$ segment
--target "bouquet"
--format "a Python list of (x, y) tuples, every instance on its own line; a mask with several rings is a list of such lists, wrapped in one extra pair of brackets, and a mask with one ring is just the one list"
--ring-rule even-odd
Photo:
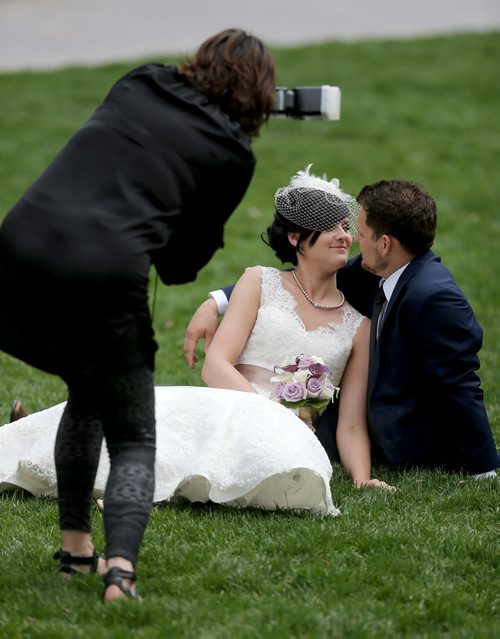
[(313, 414), (322, 410), (337, 397), (340, 389), (334, 385), (331, 379), (331, 370), (320, 357), (302, 354), (296, 357), (289, 357), (282, 363), (274, 367), (275, 375), (271, 378), (272, 390), (272, 398), (288, 408), (298, 409), (299, 417), (312, 424)]

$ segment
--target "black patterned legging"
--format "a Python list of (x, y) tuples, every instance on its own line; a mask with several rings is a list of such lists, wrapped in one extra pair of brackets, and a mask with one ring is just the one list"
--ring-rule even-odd
[(155, 429), (153, 373), (145, 366), (128, 372), (101, 377), (98, 383), (90, 383), (88, 379), (77, 379), (68, 384), (68, 402), (60, 422), (55, 449), (60, 525), (61, 530), (91, 532), (91, 510), (93, 490), (103, 437), (106, 441), (111, 467), (104, 498), (105, 506), (103, 514), (106, 540), (106, 558), (124, 556), (135, 565), (151, 509), (154, 490)]

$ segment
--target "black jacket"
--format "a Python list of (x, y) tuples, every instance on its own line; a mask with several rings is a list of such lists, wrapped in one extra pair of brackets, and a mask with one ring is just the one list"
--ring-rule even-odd
[(49, 167), (7, 215), (0, 230), (0, 242), (6, 250), (23, 259), (73, 276), (86, 273), (145, 279), (152, 261), (165, 284), (191, 281), (223, 243), (223, 225), (241, 200), (250, 182), (255, 163), (249, 140), (224, 112), (191, 86), (175, 67), (147, 64), (128, 73), (114, 85), (105, 100), (85, 124), (68, 142)]
[(223, 243), (223, 226), (246, 192), (256, 164), (249, 141), (237, 123), (196, 89), (173, 67), (149, 63), (128, 73), (113, 86), (106, 98), (80, 130), (76, 132), (46, 170), (5, 217), (0, 229), (0, 297), (15, 302), (4, 305), (0, 318), (0, 348), (41, 369), (68, 377), (76, 370), (94, 370), (112, 361), (121, 371), (134, 364), (129, 354), (139, 340), (141, 353), (152, 369), (155, 348), (147, 300), (149, 272), (153, 263), (165, 284), (190, 282)]

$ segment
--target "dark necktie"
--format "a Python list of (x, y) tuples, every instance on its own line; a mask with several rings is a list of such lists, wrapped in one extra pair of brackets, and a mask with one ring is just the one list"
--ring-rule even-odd
[(384, 293), (383, 286), (380, 286), (378, 290), (375, 298), (372, 316), (371, 321), (370, 344), (370, 353), (374, 353), (375, 345), (379, 335), (379, 321), (381, 313), (382, 312), (387, 301)]
[(373, 426), (374, 422), (372, 415), (372, 406), (371, 399), (374, 381), (375, 370), (378, 366), (376, 354), (376, 346), (379, 330), (378, 324), (385, 306), (387, 302), (382, 285), (378, 289), (375, 299), (371, 321), (369, 365), (369, 373), (367, 395), (367, 416), (370, 439), (374, 448), (377, 449), (380, 445), (379, 437)]

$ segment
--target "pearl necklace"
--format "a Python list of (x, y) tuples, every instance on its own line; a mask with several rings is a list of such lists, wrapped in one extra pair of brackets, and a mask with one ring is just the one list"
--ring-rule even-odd
[(314, 301), (307, 293), (303, 287), (297, 275), (295, 270), (293, 270), (292, 275), (299, 289), (304, 296), (310, 304), (314, 307), (318, 309), (328, 309), (328, 310), (340, 308), (345, 302), (345, 297), (342, 291), (337, 291), (341, 294), (341, 299), (340, 303), (332, 305), (328, 305), (320, 304)]

